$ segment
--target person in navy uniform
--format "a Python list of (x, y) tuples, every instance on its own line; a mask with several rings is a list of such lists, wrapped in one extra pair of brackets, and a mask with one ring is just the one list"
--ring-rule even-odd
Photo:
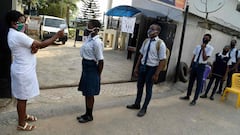
[(85, 96), (86, 112), (85, 114), (77, 117), (77, 120), (81, 123), (85, 123), (93, 120), (93, 115), (92, 115), (94, 103), (94, 96), (99, 95), (100, 91), (100, 86), (101, 74), (103, 69), (104, 61), (103, 53), (104, 47), (103, 42), (102, 42), (98, 33), (101, 27), (101, 23), (97, 20), (89, 20), (87, 28), (89, 35), (84, 43), (80, 49), (80, 54), (82, 58), (82, 73), (79, 84), (78, 89), (80, 91), (82, 91), (82, 95)]
[(220, 86), (219, 90), (221, 90), (222, 84), (226, 78), (228, 71), (229, 65), (231, 64), (230, 57), (228, 53), (230, 48), (230, 46), (225, 46), (223, 49), (223, 51), (216, 54), (215, 56), (215, 60), (213, 64), (212, 70), (210, 74), (211, 74), (210, 80), (208, 84), (207, 88), (204, 94), (199, 97), (202, 98), (207, 98), (207, 95), (215, 79), (215, 85), (211, 94), (210, 99), (213, 100), (214, 100), (214, 95), (218, 87), (220, 81)]
[(236, 47), (237, 40), (236, 39), (232, 39), (230, 43), (230, 48), (231, 46), (229, 53), (229, 54), (231, 58), (230, 61), (231, 59), (231, 65), (229, 65), (228, 75), (227, 80), (226, 87), (231, 87), (231, 83), (232, 75), (233, 73), (237, 72), (238, 69), (237, 68), (238, 63), (237, 65), (238, 59), (240, 54), (238, 54), (238, 51)]
[(194, 97), (192, 101), (191, 100), (190, 105), (195, 105), (198, 98), (200, 92), (202, 88), (204, 69), (205, 71), (205, 66), (207, 63), (208, 58), (211, 56), (214, 48), (209, 44), (208, 44), (211, 39), (212, 36), (209, 34), (205, 34), (203, 37), (202, 43), (201, 45), (197, 45), (194, 50), (193, 53), (194, 54), (192, 60), (191, 65), (191, 69), (189, 82), (188, 86), (187, 95), (182, 97), (180, 97), (180, 99), (185, 100), (189, 100), (191, 95), (192, 90), (195, 80), (197, 80), (197, 85)]
[[(139, 109), (141, 108), (141, 110), (138, 112), (137, 116), (141, 117), (145, 115), (147, 110), (148, 105), (151, 99), (153, 83), (157, 81), (159, 76), (160, 71), (162, 71), (164, 67), (166, 58), (166, 46), (163, 40), (161, 40), (158, 36), (160, 32), (161, 28), (158, 24), (153, 24), (149, 27), (148, 32), (148, 38), (144, 41), (142, 46), (140, 50), (140, 54), (136, 65), (134, 71), (134, 75), (138, 77), (137, 86), (137, 94), (136, 98), (135, 103), (131, 105), (127, 105), (128, 110), (129, 109)], [(140, 105), (143, 92), (144, 83), (146, 83), (146, 95), (144, 103), (142, 107)]]

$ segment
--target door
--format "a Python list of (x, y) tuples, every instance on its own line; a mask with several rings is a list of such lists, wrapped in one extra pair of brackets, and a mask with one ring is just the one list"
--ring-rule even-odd
[(11, 96), (11, 80), (10, 75), (11, 57), (11, 53), (7, 43), (7, 33), (8, 29), (7, 26), (4, 21), (6, 19), (4, 18), (7, 12), (7, 11), (11, 10), (12, 6), (12, 0), (4, 0), (6, 1), (1, 1), (0, 8), (0, 98), (10, 98)]

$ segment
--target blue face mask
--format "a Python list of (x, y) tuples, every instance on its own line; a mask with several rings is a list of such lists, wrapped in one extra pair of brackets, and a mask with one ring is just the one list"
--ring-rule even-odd
[(25, 25), (22, 23), (17, 23), (17, 25), (16, 30), (19, 31), (24, 32), (25, 28)]

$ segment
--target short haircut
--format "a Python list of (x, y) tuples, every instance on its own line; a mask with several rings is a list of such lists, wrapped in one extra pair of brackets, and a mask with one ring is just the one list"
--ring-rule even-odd
[(225, 44), (224, 49), (226, 48), (230, 49), (231, 48), (230, 45), (226, 45)]
[(159, 24), (155, 23), (151, 24), (154, 25), (158, 26), (157, 29), (160, 33), (161, 30), (161, 26)]
[(89, 20), (89, 24), (90, 22), (92, 26), (97, 27), (100, 29), (101, 27), (101, 23), (97, 20)]
[(236, 44), (237, 42), (237, 40), (236, 39), (232, 39), (231, 42), (234, 41)]
[(5, 17), (6, 23), (8, 26), (9, 27), (11, 27), (11, 23), (13, 22), (17, 22), (21, 16), (25, 16), (23, 14), (18, 11), (14, 10), (12, 10), (8, 12), (7, 13)]
[(212, 37), (211, 34), (207, 34), (209, 33), (205, 34), (204, 36), (208, 36), (210, 39), (210, 41)]

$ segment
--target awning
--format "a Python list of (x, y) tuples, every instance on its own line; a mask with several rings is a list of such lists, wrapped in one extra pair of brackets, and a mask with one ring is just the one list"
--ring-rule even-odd
[(141, 11), (134, 7), (126, 5), (119, 5), (121, 6), (117, 6), (108, 10), (106, 13), (107, 16), (116, 16), (123, 17), (123, 16), (127, 17), (131, 17), (138, 13), (142, 12)]

